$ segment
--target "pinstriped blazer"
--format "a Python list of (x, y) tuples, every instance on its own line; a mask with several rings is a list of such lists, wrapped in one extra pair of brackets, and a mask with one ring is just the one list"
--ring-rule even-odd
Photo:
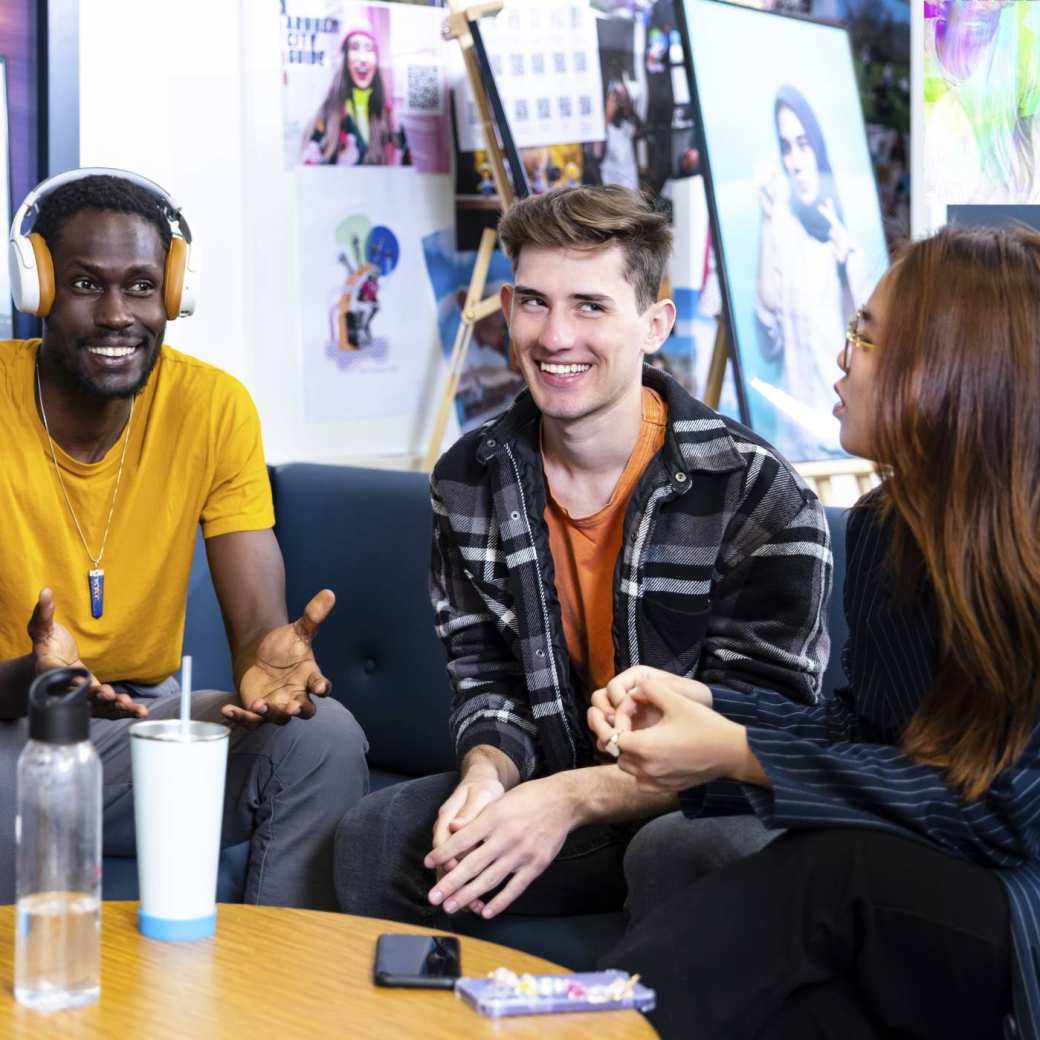
[[(618, 671), (638, 662), (739, 689), (766, 686), (806, 704), (816, 700), (830, 647), (825, 625), (833, 562), (824, 510), (791, 467), (762, 439), (693, 399), (672, 378), (646, 367), (643, 380), (668, 402), (668, 425), (664, 446), (647, 467), (628, 504), (615, 576), (613, 639)], [(515, 762), (522, 778), (593, 764), (595, 750), (585, 724), (585, 693), (577, 688), (565, 642), (544, 515), (546, 491), (538, 444), (540, 414), (526, 390), (503, 416), (461, 438), (438, 462), (430, 481), (434, 516), (431, 586), (438, 634), (445, 644), (454, 696), (450, 722), (458, 757), (481, 743), (498, 747)]]
[(929, 591), (909, 604), (896, 596), (886, 556), (890, 536), (877, 519), (875, 491), (850, 512), (847, 535), (847, 568), (843, 599), (850, 633), (843, 660), (850, 685), (825, 704), (806, 708), (763, 688), (747, 693), (714, 689), (714, 705), (722, 714), (748, 727), (748, 741), (774, 785), (771, 790), (724, 781), (682, 793), (680, 801), (688, 816), (754, 810), (768, 826), (778, 828), (867, 827), (924, 840), (951, 854), (997, 870), (1008, 891), (1015, 959), (1014, 992), (1018, 1036), (1040, 1039), (1040, 724), (1019, 760), (1000, 774), (983, 797), (968, 804), (946, 783), (943, 770), (911, 761), (898, 747), (905, 727), (934, 681), (937, 663), (937, 624)]

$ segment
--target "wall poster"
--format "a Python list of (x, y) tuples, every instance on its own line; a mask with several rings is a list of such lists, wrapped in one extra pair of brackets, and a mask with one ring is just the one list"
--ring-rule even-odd
[(353, 0), (282, 0), (283, 148), (285, 166), (295, 179), (300, 333), (307, 424), (317, 426), (350, 420), (400, 417), (415, 424), (407, 442), (417, 445), (441, 368), (436, 305), (425, 273), (423, 239), (452, 220), (451, 120), (445, 71), (451, 45), (440, 38), (443, 10), (419, 5), (357, 2)]
[[(595, 18), (586, 0), (513, 0), (495, 17), (481, 19), (480, 26), (495, 80), (518, 149), (568, 142), (602, 141), (604, 137), (603, 99)], [(478, 112), (459, 59), (454, 77), (459, 150), (473, 151), (484, 146)]]
[(448, 176), (416, 177), (410, 170), (382, 170), (376, 191), (369, 171), (315, 168), (297, 173), (299, 225), (299, 287), (307, 421), (314, 424), (384, 415), (420, 414), (439, 372), (437, 311), (425, 270), (423, 238), (451, 222), (452, 194)]
[(287, 169), (300, 165), (411, 166), (420, 172), (447, 173), (451, 162), (451, 130), (445, 67), (448, 46), (439, 37), (444, 14), (440, 9), (401, 4), (358, 3), (350, 0), (283, 0), (284, 153)]

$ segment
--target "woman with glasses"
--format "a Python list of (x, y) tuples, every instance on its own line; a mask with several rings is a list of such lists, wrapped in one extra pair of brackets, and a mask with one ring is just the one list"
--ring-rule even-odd
[(630, 923), (629, 935), (603, 962), (639, 972), (658, 993), (656, 1024), (663, 1036), (805, 1038), (1037, 1036), (1040, 911), (1040, 366), (1040, 236), (1026, 230), (949, 229), (908, 247), (867, 301), (838, 356), (844, 374), (836, 386), (843, 448), (878, 461), (884, 480), (849, 513), (844, 603), (850, 632), (843, 658), (849, 686), (818, 707), (800, 707), (765, 689), (732, 691), (637, 667), (595, 693), (588, 719), (599, 743), (647, 791), (676, 791), (688, 817), (750, 811), (782, 834), (762, 851), (676, 892)]

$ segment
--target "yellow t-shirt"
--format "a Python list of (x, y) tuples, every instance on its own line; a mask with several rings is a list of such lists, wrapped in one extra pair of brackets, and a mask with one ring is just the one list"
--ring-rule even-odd
[[(34, 397), (37, 340), (0, 342), (0, 413), (5, 418), (0, 468), (0, 661), (22, 656), (32, 650), (26, 627), (41, 587), (53, 588), (57, 619), (75, 637), (83, 660), (101, 681), (131, 680), (146, 684), (159, 683), (179, 668), (187, 592), (197, 526), (201, 520), (204, 537), (273, 527), (273, 506), (256, 409), (243, 385), (219, 369), (163, 346), (147, 385), (136, 399), (124, 468), (104, 556), (104, 610), (101, 619), (91, 618), (88, 572), (92, 567), (61, 491)], [(100, 462), (83, 464), (54, 445), (64, 484), (92, 554), (99, 551), (123, 448), (122, 435)]]

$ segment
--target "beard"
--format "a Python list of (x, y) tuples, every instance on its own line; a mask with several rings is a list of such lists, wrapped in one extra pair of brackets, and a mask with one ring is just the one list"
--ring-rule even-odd
[(63, 352), (55, 352), (50, 359), (52, 365), (63, 382), (96, 401), (103, 401), (133, 398), (143, 391), (159, 359), (160, 354), (159, 343), (154, 343), (149, 349), (150, 355), (139, 377), (131, 385), (110, 387), (95, 381), (82, 366), (71, 362)]

